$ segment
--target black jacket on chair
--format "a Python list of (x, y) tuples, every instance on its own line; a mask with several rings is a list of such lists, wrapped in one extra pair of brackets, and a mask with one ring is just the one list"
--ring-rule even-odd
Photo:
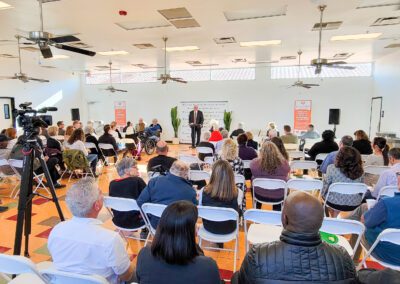
[(344, 284), (357, 283), (357, 279), (355, 267), (351, 258), (343, 247), (328, 244), (322, 241), (319, 234), (313, 234), (305, 235), (283, 230), (279, 241), (253, 246), (247, 254), (243, 262), (239, 273), (232, 280), (232, 284), (238, 283), (243, 284), (258, 284), (273, 283), (277, 284), (290, 283), (329, 283)]
[(192, 123), (196, 124), (197, 125), (202, 125), (204, 123), (204, 119), (202, 111), (198, 110), (197, 112), (196, 121), (194, 121), (194, 110), (192, 110), (191, 112), (190, 110), (189, 119), (189, 124)]

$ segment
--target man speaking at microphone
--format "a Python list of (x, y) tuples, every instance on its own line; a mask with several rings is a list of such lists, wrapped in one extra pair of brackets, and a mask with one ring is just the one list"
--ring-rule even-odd
[[(191, 128), (191, 130), (192, 148), (195, 148), (200, 143), (201, 129), (203, 125), (204, 119), (203, 114), (202, 112), (198, 110), (198, 105), (194, 105), (194, 110), (190, 111), (189, 118), (189, 125)], [(195, 138), (197, 135), (196, 142), (195, 144)]]

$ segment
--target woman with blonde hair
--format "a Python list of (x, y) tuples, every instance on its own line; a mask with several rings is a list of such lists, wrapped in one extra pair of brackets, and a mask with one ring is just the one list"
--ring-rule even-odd
[[(204, 189), (202, 196), (202, 205), (206, 206), (230, 208), (239, 211), (237, 196), (238, 196), (238, 190), (236, 186), (233, 171), (229, 163), (223, 160), (218, 160), (213, 164), (212, 173), (209, 184)], [(229, 234), (236, 230), (236, 221), (212, 222), (214, 221), (203, 220), (204, 228), (208, 231), (215, 234)]]
[[(252, 179), (259, 178), (277, 179), (287, 181), (290, 173), (290, 168), (287, 160), (283, 156), (280, 152), (278, 148), (274, 143), (268, 141), (263, 144), (261, 148), (259, 157), (255, 159), (250, 163), (250, 167), (252, 174)], [(256, 186), (254, 194), (258, 200), (269, 202), (278, 202), (284, 199), (284, 190), (280, 189), (272, 191), (267, 191), (260, 189), (259, 190)], [(273, 206), (274, 210), (280, 210), (281, 204)], [(261, 208), (261, 204), (257, 202), (256, 206), (259, 210)]]
[(247, 146), (255, 149), (256, 150), (258, 150), (258, 142), (254, 141), (253, 133), (249, 131), (248, 130), (245, 134), (247, 135), (248, 139), (246, 144)]
[(236, 142), (232, 139), (229, 138), (224, 141), (219, 158), (219, 159), (227, 161), (231, 166), (234, 173), (240, 174), (243, 175), (244, 173), (244, 166), (243, 161), (239, 158), (238, 153), (238, 146)]

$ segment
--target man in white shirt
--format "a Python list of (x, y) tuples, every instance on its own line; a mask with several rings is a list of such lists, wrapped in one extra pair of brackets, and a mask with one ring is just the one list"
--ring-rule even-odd
[(96, 219), (103, 206), (103, 196), (94, 179), (88, 178), (84, 178), (73, 185), (67, 192), (66, 201), (69, 208), (73, 216), (69, 221), (62, 222), (55, 226), (50, 235), (48, 241), (48, 248), (52, 257), (54, 265), (58, 270), (82, 274), (96, 274), (104, 277), (111, 283), (116, 284), (122, 281), (135, 281), (134, 265), (129, 259), (122, 239), (118, 233), (104, 228), (101, 221)]
[(389, 159), (389, 163), (391, 166), (391, 168), (381, 173), (377, 183), (374, 188), (372, 195), (373, 197), (377, 198), (381, 189), (386, 186), (394, 186), (398, 184), (398, 178), (397, 174), (400, 174), (400, 148), (391, 148), (388, 153)]

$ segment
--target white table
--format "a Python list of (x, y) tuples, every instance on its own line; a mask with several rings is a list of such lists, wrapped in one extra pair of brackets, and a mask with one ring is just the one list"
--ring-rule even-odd
[[(279, 240), (283, 228), (279, 226), (270, 225), (264, 224), (251, 224), (248, 230), (247, 237), (248, 242), (252, 244), (256, 244), (273, 242)], [(351, 257), (354, 254), (353, 249), (347, 240), (342, 236), (338, 236), (338, 241), (337, 245), (344, 247)]]

